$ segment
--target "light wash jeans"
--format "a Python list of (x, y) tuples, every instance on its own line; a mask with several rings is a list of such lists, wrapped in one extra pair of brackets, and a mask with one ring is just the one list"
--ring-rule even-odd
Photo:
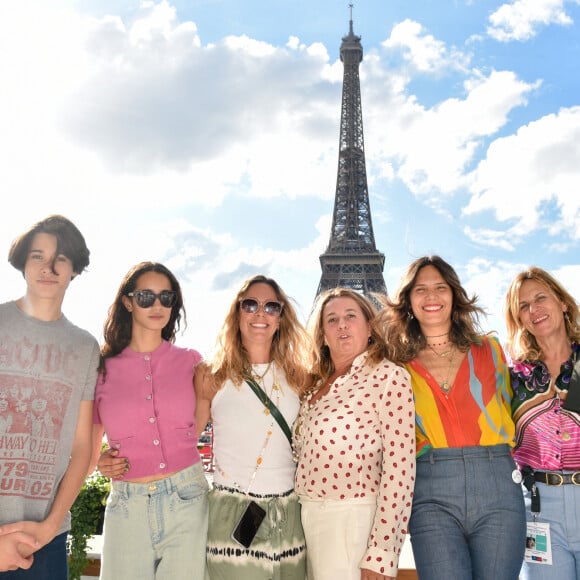
[(205, 575), (206, 550), (208, 519), (208, 484), (200, 462), (163, 480), (145, 484), (122, 482), (113, 482), (105, 513), (101, 567), (101, 580), (185, 580), (203, 579)]
[(517, 580), (524, 554), (526, 533), (524, 500), (520, 485), (512, 481), (512, 473), (516, 468), (508, 445), (496, 445), (432, 450), (418, 458), (415, 489), (409, 529), (416, 567), (420, 580)]
[[(541, 483), (536, 483), (540, 498), (540, 507), (541, 511), (537, 521), (551, 524), (550, 528), (552, 555), (552, 565), (546, 565), (531, 563), (524, 563), (520, 576), (521, 580), (580, 580), (580, 486), (569, 484), (558, 486), (551, 486)], [(526, 516), (528, 521), (532, 521), (530, 492), (524, 489), (526, 508)]]

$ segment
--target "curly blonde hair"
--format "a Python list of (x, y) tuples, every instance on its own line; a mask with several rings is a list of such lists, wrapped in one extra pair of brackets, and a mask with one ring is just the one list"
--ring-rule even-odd
[(284, 292), (276, 281), (263, 275), (256, 275), (246, 280), (234, 298), (218, 335), (216, 351), (211, 363), (211, 372), (212, 386), (216, 391), (222, 388), (225, 381), (229, 379), (239, 386), (252, 369), (247, 351), (242, 342), (240, 327), (240, 301), (254, 284), (262, 283), (270, 286), (283, 306), (278, 329), (274, 335), (271, 346), (271, 360), (283, 370), (289, 385), (301, 395), (310, 382), (309, 368), (310, 358), (309, 338), (304, 327), (299, 321), (291, 299)]

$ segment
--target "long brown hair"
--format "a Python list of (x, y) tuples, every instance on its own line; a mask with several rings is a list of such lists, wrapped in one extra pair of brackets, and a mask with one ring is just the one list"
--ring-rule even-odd
[(162, 274), (168, 278), (172, 290), (176, 292), (176, 301), (171, 310), (170, 317), (166, 325), (162, 330), (162, 338), (170, 342), (174, 343), (181, 324), (182, 318), (186, 327), (186, 316), (180, 284), (175, 276), (167, 267), (160, 263), (147, 261), (139, 263), (132, 267), (124, 277), (118, 289), (113, 303), (109, 309), (107, 318), (104, 325), (104, 343), (101, 349), (103, 360), (100, 367), (103, 367), (105, 359), (118, 355), (121, 351), (129, 345), (132, 335), (132, 315), (123, 304), (122, 297), (135, 290), (139, 278), (145, 273), (152, 272)]
[(221, 329), (218, 335), (216, 352), (211, 363), (211, 375), (214, 389), (219, 390), (228, 378), (239, 386), (252, 368), (248, 353), (242, 342), (240, 327), (240, 300), (254, 284), (261, 283), (269, 285), (273, 290), (278, 300), (284, 305), (280, 317), (278, 330), (273, 336), (270, 353), (272, 361), (283, 370), (289, 385), (296, 391), (300, 393), (305, 389), (309, 381), (310, 353), (308, 336), (303, 326), (299, 321), (291, 299), (282, 289), (276, 281), (263, 275), (255, 275), (245, 281), (232, 302)]
[(506, 349), (513, 360), (527, 360), (532, 361), (542, 359), (544, 355), (534, 335), (525, 329), (519, 317), (520, 306), (519, 297), (522, 284), (527, 280), (534, 280), (546, 287), (547, 291), (552, 293), (561, 302), (566, 306), (566, 310), (563, 314), (565, 325), (566, 333), (571, 342), (580, 342), (579, 309), (577, 302), (561, 283), (545, 270), (535, 266), (529, 268), (517, 274), (507, 290), (505, 301), (505, 317), (507, 332)]
[(462, 351), (467, 351), (472, 344), (481, 342), (482, 331), (478, 317), (486, 313), (477, 303), (478, 297), (474, 295), (470, 297), (462, 285), (456, 272), (451, 265), (437, 255), (420, 257), (412, 262), (405, 271), (393, 298), (381, 297), (385, 307), (380, 311), (377, 318), (389, 349), (389, 357), (400, 364), (415, 358), (420, 350), (426, 347), (426, 340), (421, 331), (420, 325), (413, 315), (410, 296), (420, 270), (427, 266), (435, 267), (449, 286), (452, 293), (452, 312), (449, 339)]

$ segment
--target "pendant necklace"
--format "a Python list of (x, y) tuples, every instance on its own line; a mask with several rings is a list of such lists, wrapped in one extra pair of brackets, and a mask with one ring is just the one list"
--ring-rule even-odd
[[(273, 433), (275, 419), (272, 415), (270, 423), (266, 431), (265, 438), (255, 463), (254, 469), (244, 493), (247, 495), (255, 481), (257, 473), (264, 460), (264, 454)], [(276, 399), (274, 403), (278, 408), (279, 405), (281, 388), (277, 385), (276, 366), (274, 363), (273, 376), (273, 383), (271, 395), (276, 391)], [(229, 479), (230, 477), (220, 466), (216, 457), (215, 459), (215, 466), (217, 470), (224, 479)], [(252, 371), (252, 378), (256, 377), (263, 381), (272, 364), (272, 360), (268, 365), (265, 372), (261, 375), (255, 375)], [(264, 408), (264, 414), (267, 416), (271, 414), (270, 410), (261, 398)], [(243, 491), (239, 483), (233, 480), (232, 484), (237, 490)], [(262, 388), (265, 394), (265, 389), (262, 382)]]
[(280, 393), (280, 388), (277, 383), (276, 367), (274, 365), (273, 374), (273, 380), (271, 390), (268, 396), (265, 383), (265, 378), (269, 371), (272, 365), (272, 361), (271, 360), (264, 372), (260, 375), (252, 371), (252, 377), (261, 388), (265, 396), (259, 397), (264, 406), (263, 411), (265, 415), (270, 415), (271, 412), (270, 407), (270, 401), (275, 391), (276, 393), (276, 407), (279, 403)]
[[(445, 381), (442, 383), (438, 383), (441, 389), (447, 396), (452, 386), (449, 382), (451, 371), (453, 364), (455, 354), (455, 350), (452, 346), (451, 355), (449, 363), (449, 367)], [(448, 353), (444, 356), (446, 356), (450, 353)], [(439, 355), (442, 356), (444, 355)]]

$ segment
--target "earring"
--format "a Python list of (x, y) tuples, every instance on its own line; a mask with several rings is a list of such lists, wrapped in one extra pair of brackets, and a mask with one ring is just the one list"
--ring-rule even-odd
[(414, 318), (414, 316), (412, 312), (413, 311), (409, 311), (407, 314), (408, 318), (411, 320), (415, 319)]

